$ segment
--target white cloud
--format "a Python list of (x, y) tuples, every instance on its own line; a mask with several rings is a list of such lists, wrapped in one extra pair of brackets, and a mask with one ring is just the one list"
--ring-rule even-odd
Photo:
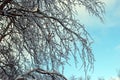
[[(78, 15), (77, 15), (77, 19), (79, 19), (81, 23), (86, 25), (85, 26), (92, 26), (93, 27), (93, 26), (96, 27), (95, 25), (101, 23), (101, 21), (99, 20), (100, 19), (94, 16), (89, 14), (88, 12), (84, 6), (79, 7), (79, 6), (76, 6), (76, 9), (78, 13)], [(99, 27), (97, 26), (97, 27)]]
[[(106, 27), (104, 28), (108, 27), (111, 27), (112, 25), (112, 27), (116, 25), (117, 24), (119, 23), (115, 21), (114, 23), (112, 18), (113, 18), (114, 15), (118, 16), (116, 15), (120, 16), (120, 6), (118, 10), (115, 10), (116, 3), (120, 1), (114, 0), (101, 0), (99, 1), (105, 2), (105, 7), (106, 11), (104, 21), (105, 24), (101, 23), (100, 19), (96, 17), (89, 14), (85, 8), (86, 7), (80, 6), (82, 7), (77, 6), (75, 7), (78, 12), (78, 16), (77, 17), (80, 21), (82, 23), (86, 25), (84, 26), (95, 27)], [(110, 17), (111, 15), (112, 17)]]
[(120, 80), (120, 78), (118, 77), (112, 77), (108, 80)]
[(78, 13), (78, 15), (81, 15), (79, 16), (84, 18), (85, 17), (89, 17), (88, 14), (88, 13), (84, 6), (79, 7), (81, 6), (77, 6), (75, 7)]

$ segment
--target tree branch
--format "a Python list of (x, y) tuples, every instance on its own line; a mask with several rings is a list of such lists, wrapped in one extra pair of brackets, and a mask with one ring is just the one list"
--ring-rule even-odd
[(23, 74), (23, 76), (28, 75), (33, 72), (37, 72), (41, 74), (46, 74), (51, 76), (52, 78), (53, 76), (54, 75), (58, 76), (64, 79), (65, 80), (67, 80), (63, 75), (59, 73), (46, 71), (42, 69), (38, 68), (37, 68), (35, 69), (34, 69), (30, 71), (25, 74)]

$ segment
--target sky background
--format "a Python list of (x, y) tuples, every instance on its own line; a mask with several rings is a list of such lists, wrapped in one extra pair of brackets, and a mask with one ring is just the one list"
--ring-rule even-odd
[[(104, 16), (104, 23), (103, 23), (97, 18), (88, 14), (83, 8), (78, 10), (78, 13), (79, 17), (78, 17), (81, 22), (82, 23), (86, 26), (87, 30), (90, 34), (94, 40), (94, 42), (92, 46), (93, 52), (95, 56), (95, 59), (94, 72), (91, 72), (89, 73), (92, 78), (92, 80), (97, 80), (98, 77), (103, 77), (107, 80), (108, 80), (112, 77), (116, 78), (117, 76), (118, 70), (120, 70), (120, 0), (100, 0), (104, 2), (105, 2), (105, 6), (106, 12)], [(78, 68), (75, 68), (75, 66), (69, 66), (65, 67), (65, 76), (69, 77), (73, 75), (77, 77), (80, 76), (84, 76), (83, 71)], [(72, 60), (71, 62), (73, 62)]]

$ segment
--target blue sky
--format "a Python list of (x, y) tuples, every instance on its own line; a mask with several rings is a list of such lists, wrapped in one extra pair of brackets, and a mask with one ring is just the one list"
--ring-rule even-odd
[[(93, 74), (91, 71), (90, 74), (93, 80), (97, 78), (98, 77), (102, 77), (106, 78), (106, 80), (110, 79), (112, 77), (117, 77), (117, 72), (120, 68), (120, 36), (119, 38), (120, 32), (120, 4), (119, 6), (120, 0), (102, 0), (100, 1), (104, 1), (106, 5), (105, 4), (106, 12), (104, 18), (104, 23), (103, 23), (97, 18), (86, 13), (87, 12), (83, 9), (79, 9), (78, 12), (78, 13), (81, 23), (85, 24), (86, 27), (89, 33), (90, 33), (94, 40), (94, 42), (92, 46), (93, 52), (95, 56), (96, 61), (95, 63), (94, 70)], [(75, 66), (67, 66), (65, 69), (65, 75), (68, 77), (74, 75), (77, 77), (78, 76), (83, 75), (83, 71), (75, 68)], [(73, 62), (72, 60), (71, 62)]]

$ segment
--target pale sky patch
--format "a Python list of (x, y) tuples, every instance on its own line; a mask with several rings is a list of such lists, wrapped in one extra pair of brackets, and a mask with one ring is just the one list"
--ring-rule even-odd
[(116, 11), (115, 16), (120, 16), (120, 7), (119, 10)]
[(120, 50), (120, 44), (116, 46), (115, 49), (116, 50)]
[[(117, 5), (117, 6), (114, 12), (114, 16), (116, 16), (120, 18), (120, 5), (115, 4)], [(119, 0), (118, 4), (120, 2)]]
[(106, 7), (110, 8), (114, 5), (116, 5), (114, 4), (118, 1), (116, 0), (99, 0), (103, 2), (104, 2), (106, 6), (104, 7), (108, 6)]

